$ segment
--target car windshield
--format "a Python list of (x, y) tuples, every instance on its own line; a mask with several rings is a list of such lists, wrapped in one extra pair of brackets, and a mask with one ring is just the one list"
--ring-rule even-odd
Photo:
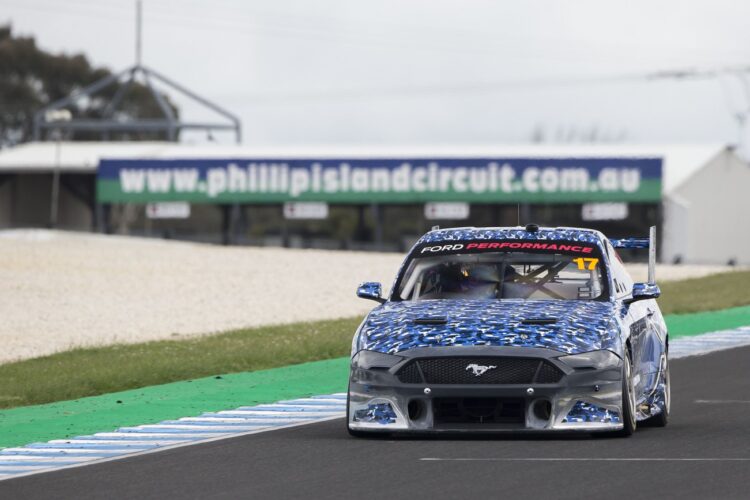
[(462, 299), (525, 299), (548, 300), (602, 300), (606, 298), (606, 283), (598, 254), (534, 253), (507, 251), (509, 252), (454, 253), (432, 256), (417, 256), (412, 259), (402, 277), (398, 291), (401, 300)]

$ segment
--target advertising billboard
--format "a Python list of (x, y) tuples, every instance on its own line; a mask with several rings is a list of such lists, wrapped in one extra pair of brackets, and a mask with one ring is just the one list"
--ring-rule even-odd
[(103, 203), (146, 203), (164, 201), (185, 201), (195, 203), (275, 203), (312, 201), (334, 203), (397, 203), (448, 202), (499, 203), (552, 203), (605, 201), (614, 202), (657, 202), (661, 196), (662, 159), (658, 158), (493, 158), (355, 159), (283, 159), (230, 158), (226, 159), (102, 159), (99, 165), (97, 183), (97, 200)]

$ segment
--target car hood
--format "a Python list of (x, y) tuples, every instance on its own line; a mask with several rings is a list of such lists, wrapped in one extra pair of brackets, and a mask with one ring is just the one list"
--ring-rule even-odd
[(425, 300), (416, 301), (388, 302), (374, 309), (364, 321), (360, 334), (359, 348), (393, 354), (415, 348), (441, 346), (470, 346), (481, 345), (549, 348), (570, 354), (614, 347), (620, 331), (613, 320), (615, 306), (612, 302), (535, 300)]

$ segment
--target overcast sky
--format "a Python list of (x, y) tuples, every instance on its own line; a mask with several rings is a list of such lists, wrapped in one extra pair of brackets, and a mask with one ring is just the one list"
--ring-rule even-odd
[[(624, 137), (627, 142), (735, 143), (739, 132), (733, 115), (747, 106), (737, 76), (692, 80), (648, 80), (642, 75), (671, 69), (750, 66), (750, 1), (612, 1), (352, 0), (144, 0), (144, 63), (236, 113), (244, 123), (244, 144), (385, 143), (499, 143), (528, 141), (539, 125), (549, 139), (597, 129), (611, 139)], [(134, 62), (134, 0), (0, 0), (0, 22), (11, 21), (16, 32), (35, 36), (40, 47), (57, 52), (85, 53), (94, 64), (120, 70)], [(204, 119), (210, 116), (194, 105), (178, 99), (185, 118)], [(204, 133), (192, 140), (205, 141)]]

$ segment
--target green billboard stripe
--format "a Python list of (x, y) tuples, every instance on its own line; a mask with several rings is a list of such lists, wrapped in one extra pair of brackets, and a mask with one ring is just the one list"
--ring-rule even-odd
[(208, 192), (199, 190), (180, 192), (172, 190), (161, 192), (146, 191), (138, 192), (125, 192), (117, 179), (97, 179), (97, 200), (103, 203), (142, 203), (176, 201), (211, 204), (216, 203), (246, 203), (250, 204), (281, 203), (292, 201), (319, 201), (331, 203), (420, 203), (438, 201), (457, 201), (475, 203), (514, 203), (518, 202), (539, 203), (580, 203), (600, 201), (615, 202), (657, 202), (661, 196), (661, 181), (657, 179), (642, 179), (638, 190), (633, 192), (592, 190), (584, 191), (531, 192), (520, 190), (512, 193), (500, 192), (459, 192), (452, 190), (437, 192), (401, 192), (387, 191), (353, 192), (349, 191), (332, 193), (308, 191), (292, 196), (287, 192), (233, 192), (229, 190), (210, 196)]
[(339, 358), (261, 371), (238, 373), (154, 386), (68, 401), (4, 410), (0, 411), (0, 447), (17, 446), (35, 442), (114, 430), (119, 427), (154, 423), (165, 420), (198, 415), (202, 413), (327, 393), (342, 392), (346, 390), (348, 370), (348, 358)]
[(750, 325), (750, 306), (743, 306), (717, 311), (701, 312), (685, 314), (675, 314), (665, 316), (670, 338), (676, 338), (701, 334), (704, 333), (732, 329)]

